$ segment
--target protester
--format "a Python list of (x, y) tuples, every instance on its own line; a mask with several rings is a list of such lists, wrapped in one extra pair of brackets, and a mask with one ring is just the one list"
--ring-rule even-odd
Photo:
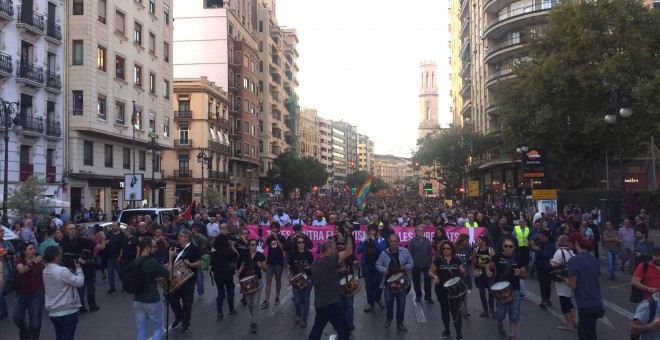
[[(81, 226), (77, 228), (73, 223), (66, 226), (67, 237), (66, 235), (60, 244), (64, 253), (79, 255), (81, 259), (80, 261), (82, 269), (85, 275), (84, 285), (78, 289), (81, 305), (79, 313), (94, 312), (100, 309), (96, 302), (95, 285), (95, 274), (93, 252), (96, 245), (93, 241), (85, 237), (87, 234), (87, 228)], [(85, 296), (86, 294), (89, 310), (85, 306)]]
[[(23, 242), (19, 249), (20, 255), (16, 259), (16, 270), (18, 274), (18, 290), (15, 297), (13, 319), (15, 324), (19, 330), (19, 339), (38, 340), (40, 336), (42, 312), (43, 312), (45, 293), (43, 277), (44, 266), (43, 257), (36, 254), (36, 247), (33, 243), (27, 242)], [(25, 322), (25, 317), (26, 311), (28, 316), (28, 323)]]
[[(265, 239), (265, 244), (268, 248), (267, 261), (266, 259), (267, 267), (265, 293), (265, 299), (260, 306), (262, 308), (268, 308), (271, 289), (271, 284), (274, 276), (276, 285), (276, 290), (275, 305), (279, 305), (280, 301), (281, 281), (284, 263), (284, 244), (286, 240), (284, 236), (280, 234), (280, 222), (273, 222), (270, 226), (271, 234)], [(288, 219), (288, 215), (283, 215), (282, 219)], [(280, 214), (284, 214), (281, 211)]]
[(404, 319), (407, 291), (402, 292), (394, 295), (387, 281), (392, 275), (400, 273), (404, 275), (407, 281), (407, 272), (413, 268), (413, 261), (407, 249), (400, 246), (400, 240), (397, 234), (391, 234), (388, 239), (389, 248), (382, 252), (376, 263), (377, 270), (382, 273), (384, 278), (381, 286), (384, 290), (386, 304), (387, 316), (385, 327), (389, 327), (394, 316), (393, 306), (396, 299), (397, 308), (396, 315), (397, 329), (407, 333), (407, 329), (403, 323)]
[[(198, 248), (191, 242), (192, 233), (185, 228), (178, 233), (179, 247), (174, 250), (170, 250), (169, 256), (174, 258), (173, 265), (181, 262), (193, 272), (193, 276), (175, 291), (168, 294), (168, 300), (171, 308), (175, 315), (175, 319), (171, 326), (172, 330), (176, 328), (182, 323), (182, 333), (190, 332), (192, 307), (194, 295), (194, 291), (196, 280), (194, 276), (197, 268), (201, 266), (201, 255)], [(168, 268), (171, 270), (174, 268)]]
[[(449, 320), (452, 319), (457, 336), (456, 340), (463, 340), (462, 331), (462, 317), (460, 314), (460, 307), (455, 298), (450, 298), (444, 288), (444, 284), (452, 278), (457, 277), (466, 276), (467, 272), (461, 260), (456, 255), (455, 245), (448, 240), (440, 242), (437, 249), (437, 254), (429, 270), (429, 275), (434, 279), (436, 295), (441, 307), (441, 316), (444, 327), (442, 335), (443, 339), (449, 339), (450, 333)], [(468, 298), (464, 295), (458, 299)]]
[(266, 259), (262, 253), (257, 251), (258, 240), (251, 238), (247, 240), (249, 249), (241, 258), (241, 265), (239, 269), (239, 280), (253, 276), (257, 278), (258, 287), (255, 291), (244, 294), (247, 306), (251, 315), (250, 326), (251, 333), (253, 334), (257, 333), (257, 325), (259, 309), (259, 304), (258, 306), (262, 288), (262, 271), (266, 271)]
[(73, 340), (78, 322), (78, 315), (81, 304), (79, 295), (76, 288), (84, 287), (84, 276), (80, 259), (73, 262), (75, 269), (75, 273), (72, 273), (70, 269), (60, 265), (62, 262), (62, 253), (59, 247), (51, 246), (44, 251), (44, 259), (47, 264), (43, 272), (43, 278), (45, 290), (45, 307), (54, 326), (57, 340)]
[(429, 270), (432, 260), (432, 252), (431, 243), (428, 238), (424, 236), (425, 225), (420, 225), (415, 228), (415, 237), (409, 242), (407, 247), (413, 260), (414, 265), (412, 271), (413, 286), (416, 294), (415, 301), (420, 302), (422, 298), (422, 293), (420, 285), (420, 275), (423, 275), (424, 285), (424, 297), (425, 301), (432, 304), (433, 302), (431, 292), (431, 278), (429, 275)]
[(230, 241), (226, 234), (218, 234), (215, 238), (212, 245), (210, 259), (211, 274), (216, 284), (218, 295), (216, 299), (216, 308), (217, 314), (216, 318), (221, 321), (224, 317), (223, 310), (224, 299), (228, 300), (227, 301), (230, 317), (235, 317), (237, 313), (234, 307), (234, 293), (235, 285), (233, 279), (234, 274), (237, 268), (237, 261), (239, 254), (235, 247), (236, 242), (234, 240)]
[[(560, 307), (565, 319), (565, 325), (558, 326), (559, 330), (570, 331), (576, 331), (577, 321), (574, 306), (571, 299), (572, 295), (572, 289), (563, 281), (555, 282), (557, 295), (560, 303)], [(568, 236), (562, 234), (557, 240), (556, 245), (557, 249), (550, 263), (553, 268), (564, 268), (566, 274), (568, 273), (566, 269), (569, 260), (575, 255), (569, 247), (568, 240)]]
[(578, 336), (580, 340), (597, 340), (596, 332), (597, 320), (604, 315), (603, 305), (599, 281), (600, 274), (599, 263), (589, 251), (590, 242), (579, 233), (573, 233), (569, 236), (568, 241), (572, 246), (576, 254), (568, 262), (568, 278), (565, 279), (568, 286), (574, 290), (575, 294), (578, 311)]
[(367, 228), (367, 237), (358, 244), (357, 253), (362, 254), (361, 259), (361, 263), (364, 277), (365, 291), (366, 291), (368, 307), (363, 311), (368, 314), (374, 310), (374, 303), (377, 303), (382, 310), (384, 306), (381, 301), (382, 290), (381, 285), (383, 279), (381, 274), (377, 269), (375, 265), (381, 253), (388, 247), (385, 239), (379, 236), (378, 231), (378, 227), (370, 224)]
[(14, 259), (13, 255), (15, 252), (13, 244), (9, 241), (4, 240), (5, 230), (0, 226), (0, 249), (4, 249), (0, 253), (0, 262), (2, 262), (2, 269), (1, 273), (3, 285), (0, 285), (0, 320), (7, 318), (9, 314), (4, 292), (8, 291), (8, 287), (10, 287), (12, 282), (12, 276), (14, 268), (13, 265)]
[[(291, 252), (288, 259), (289, 280), (301, 273), (306, 276), (306, 281), (312, 281), (311, 276), (312, 275), (311, 266), (314, 261), (314, 258), (311, 252), (307, 249), (306, 238), (301, 235), (297, 235), (293, 240), (295, 247)], [(294, 298), (295, 310), (296, 316), (294, 320), (294, 325), (300, 325), (301, 328), (306, 328), (310, 304), (310, 296), (313, 285), (310, 283), (301, 289), (297, 287), (292, 287)]]
[[(157, 246), (155, 239), (148, 237), (143, 237), (138, 246), (139, 250), (138, 256), (135, 260), (135, 269), (140, 271), (142, 276), (148, 283), (147, 287), (145, 291), (134, 294), (133, 305), (137, 329), (137, 340), (146, 340), (149, 323), (152, 323), (152, 335), (149, 339), (156, 340), (160, 340), (163, 332), (163, 316), (164, 308), (160, 298), (157, 286), (156, 279), (158, 277), (169, 278), (169, 273), (153, 256)], [(167, 267), (171, 269), (171, 260)]]
[(606, 228), (603, 234), (602, 240), (603, 248), (605, 252), (607, 257), (609, 278), (613, 282), (616, 278), (616, 266), (617, 254), (619, 251), (619, 244), (620, 240), (617, 232), (610, 221), (606, 221), (605, 224)]

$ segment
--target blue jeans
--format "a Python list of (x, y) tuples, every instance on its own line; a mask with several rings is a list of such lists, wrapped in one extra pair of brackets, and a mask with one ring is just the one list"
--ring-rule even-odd
[(204, 280), (203, 271), (201, 268), (197, 268), (196, 271), (196, 280), (197, 290), (198, 296), (203, 296), (204, 294)]
[(353, 325), (354, 315), (354, 296), (347, 297), (342, 294), (340, 302), (344, 310), (345, 317), (349, 325)]
[(606, 250), (606, 254), (608, 263), (608, 272), (610, 276), (611, 277), (615, 277), (616, 267), (616, 251), (610, 250)]
[(56, 317), (50, 317), (51, 321), (54, 326), (56, 335), (55, 340), (74, 340), (75, 334), (76, 329), (78, 321), (78, 311), (64, 316)]
[(497, 319), (502, 322), (506, 316), (507, 310), (509, 317), (509, 322), (516, 324), (519, 322), (520, 316), (521, 294), (519, 290), (515, 290), (517, 291), (513, 291), (514, 295), (514, 299), (510, 301), (505, 303), (497, 302)]
[(389, 286), (390, 285), (384, 285), (384, 294), (386, 306), (386, 316), (388, 320), (392, 320), (393, 316), (394, 300), (396, 300), (397, 308), (396, 317), (397, 325), (402, 324), (404, 320), (406, 299), (407, 292), (402, 292), (396, 295), (393, 295)]
[(310, 283), (302, 290), (300, 290), (293, 288), (294, 301), (296, 314), (302, 321), (307, 321), (309, 311), (310, 307), (310, 296), (312, 288), (312, 284)]
[[(31, 339), (38, 340), (40, 334), (42, 314), (44, 307), (45, 293), (39, 293), (27, 294), (17, 293), (14, 300), (14, 307), (13, 320), (19, 331), (19, 339)], [(25, 321), (25, 313), (28, 312), (28, 325)]]
[(380, 301), (382, 293), (382, 288), (381, 290), (380, 285), (383, 279), (381, 273), (376, 269), (375, 264), (368, 264), (364, 263), (362, 269), (363, 267), (365, 287), (367, 296), (367, 301), (369, 306), (373, 307), (375, 301)]
[(147, 335), (149, 320), (153, 325), (153, 333), (151, 338), (154, 340), (160, 340), (162, 335), (164, 326), (163, 317), (164, 309), (163, 305), (160, 301), (153, 303), (143, 303), (134, 301), (133, 303), (135, 314), (137, 329), (137, 340), (147, 340)]
[(115, 272), (116, 270), (118, 276), (120, 275), (121, 271), (121, 266), (119, 262), (116, 258), (110, 256), (107, 260), (108, 282), (111, 290), (115, 290)]

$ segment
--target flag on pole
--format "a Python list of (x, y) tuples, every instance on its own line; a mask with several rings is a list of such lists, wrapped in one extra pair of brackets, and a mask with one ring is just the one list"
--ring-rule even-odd
[(133, 110), (131, 118), (131, 123), (134, 127), (137, 123), (138, 119), (138, 113), (137, 108), (134, 104), (133, 106)]
[(357, 193), (357, 204), (360, 209), (364, 210), (364, 209), (366, 205), (366, 198), (371, 188), (371, 184), (373, 176), (370, 176), (364, 183), (360, 188)]
[(192, 219), (192, 211), (193, 207), (195, 204), (195, 200), (193, 200), (191, 204), (187, 207), (182, 216), (184, 221), (191, 221)]

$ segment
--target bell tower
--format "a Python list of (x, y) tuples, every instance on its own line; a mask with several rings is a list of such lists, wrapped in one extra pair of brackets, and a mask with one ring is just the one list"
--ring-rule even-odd
[(438, 100), (437, 75), (437, 65), (435, 61), (431, 60), (426, 60), (421, 62), (420, 67), (420, 85), (419, 104), (420, 111), (418, 131), (418, 138), (423, 138), (427, 135), (435, 132), (440, 128), (438, 114)]

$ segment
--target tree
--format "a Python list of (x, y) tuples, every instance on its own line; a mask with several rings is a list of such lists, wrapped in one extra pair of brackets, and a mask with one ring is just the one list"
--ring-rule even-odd
[[(660, 30), (660, 13), (636, 0), (607, 0), (585, 1), (569, 0), (551, 11), (548, 17), (548, 25), (537, 34), (529, 34), (529, 57), (512, 68), (515, 77), (502, 82), (497, 90), (496, 102), (500, 111), (505, 145), (510, 151), (523, 144), (546, 151), (546, 171), (552, 182), (560, 188), (571, 189), (593, 186), (602, 179), (594, 174), (594, 170), (608, 152), (611, 159), (616, 159), (615, 128), (624, 128), (626, 156), (631, 157), (646, 151), (639, 145), (647, 145), (651, 135), (660, 133), (660, 96), (656, 96), (660, 88), (660, 40), (657, 35)], [(630, 94), (633, 98), (633, 116), (615, 126), (604, 123), (604, 114), (618, 112), (617, 95)]]
[(207, 206), (211, 207), (215, 207), (219, 206), (222, 200), (222, 194), (217, 188), (213, 187), (207, 187), (205, 193), (205, 202)]
[[(347, 185), (350, 187), (354, 187), (358, 190), (371, 175), (371, 174), (365, 171), (359, 171), (354, 173), (347, 175)], [(373, 177), (371, 185), (371, 192), (377, 192), (381, 190), (386, 190), (389, 188), (387, 184), (383, 179), (378, 177)]]
[(29, 213), (35, 213), (47, 207), (48, 201), (44, 195), (47, 188), (46, 182), (35, 174), (33, 174), (26, 180), (16, 185), (16, 187), (10, 189), (10, 195), (7, 202), (8, 208), (12, 210), (16, 218), (21, 219)]
[(280, 154), (275, 160), (273, 168), (267, 173), (271, 181), (281, 184), (285, 197), (292, 190), (297, 188), (303, 192), (307, 192), (311, 190), (313, 186), (321, 186), (325, 184), (329, 176), (324, 165), (312, 157), (307, 157), (300, 159), (294, 157), (290, 152)]

